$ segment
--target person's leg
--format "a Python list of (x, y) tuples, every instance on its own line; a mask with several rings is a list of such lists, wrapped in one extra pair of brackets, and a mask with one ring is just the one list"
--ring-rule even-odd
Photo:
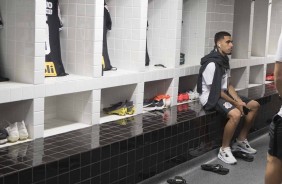
[(251, 100), (251, 101), (247, 103), (247, 106), (250, 110), (248, 114), (245, 118), (244, 124), (242, 129), (238, 137), (239, 142), (240, 141), (244, 141), (246, 139), (250, 129), (251, 129), (252, 126), (255, 118), (257, 114), (258, 110), (260, 106), (260, 105), (257, 101)]
[(230, 143), (241, 117), (241, 115), (240, 111), (236, 108), (234, 108), (227, 114), (228, 120), (225, 126), (223, 135), (222, 148), (224, 149), (226, 147), (230, 147)]
[(276, 157), (272, 156), (268, 154), (267, 157), (267, 162), (265, 174), (265, 184), (281, 184), (282, 182), (282, 160)]
[(224, 162), (228, 164), (236, 164), (237, 162), (231, 151), (230, 145), (232, 137), (233, 137), (234, 133), (239, 122), (241, 117), (241, 113), (240, 113), (239, 109), (236, 108), (230, 103), (221, 98), (220, 98), (215, 108), (215, 110), (225, 117), (229, 119), (228, 120), (224, 128), (223, 138), (222, 143), (222, 147), (219, 149), (218, 158)]

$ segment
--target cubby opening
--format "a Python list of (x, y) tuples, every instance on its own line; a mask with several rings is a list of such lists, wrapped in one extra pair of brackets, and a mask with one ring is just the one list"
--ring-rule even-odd
[[(179, 79), (179, 85), (178, 90), (179, 94), (182, 93), (195, 92), (197, 91), (197, 84), (198, 74), (194, 75), (192, 75), (181, 77)], [(191, 99), (189, 95), (189, 99), (188, 101), (178, 102), (178, 104), (180, 104), (194, 101), (198, 99), (199, 98), (194, 97), (193, 96)]]
[(117, 67), (117, 70), (105, 71), (104, 74), (105, 76), (118, 74), (117, 75), (130, 73), (135, 72), (144, 71), (145, 65), (145, 50), (146, 28), (146, 18), (143, 16), (146, 10), (146, 2), (142, 1), (122, 0), (124, 1), (108, 0), (104, 0), (106, 2), (111, 16), (112, 24), (111, 30), (107, 31), (107, 39), (108, 51), (111, 64), (113, 67)]
[(258, 31), (252, 31), (252, 41), (251, 52), (251, 56), (265, 57), (267, 55), (269, 35), (270, 24), (270, 20), (271, 4), (269, 1), (261, 0), (256, 0), (254, 6), (253, 25), (253, 30), (260, 30)]
[(251, 54), (252, 37), (253, 29), (254, 9), (254, 7), (255, 1), (236, 0), (235, 3), (234, 13), (233, 30), (233, 41), (234, 47), (232, 53), (232, 58), (237, 59), (246, 59), (250, 58)]
[[(165, 80), (161, 80), (146, 82), (144, 86), (144, 101), (148, 100), (152, 100), (155, 97), (159, 95), (169, 95), (170, 97), (169, 99), (165, 99), (164, 105), (167, 107), (171, 106), (171, 104), (173, 101), (173, 83), (173, 79), (163, 79)], [(144, 111), (144, 107), (143, 110), (143, 112), (145, 112), (149, 110)]]
[(146, 67), (150, 70), (156, 68), (155, 65), (162, 65), (168, 68), (173, 68), (179, 65), (180, 55), (179, 57), (180, 50), (179, 46), (180, 46), (181, 33), (180, 29), (181, 16), (178, 15), (179, 11), (178, 6), (180, 6), (178, 2), (173, 3), (169, 0), (165, 0), (161, 1), (157, 0), (148, 0), (148, 21), (147, 40), (148, 52), (150, 59), (150, 63), (148, 67)]
[(46, 96), (45, 101), (44, 120), (45, 118), (44, 127), (44, 137), (46, 137), (66, 132), (73, 130), (84, 128), (92, 125), (92, 100), (92, 91), (88, 91), (84, 92), (69, 94), (62, 95), (47, 97)]
[[(45, 83), (55, 82), (53, 83), (59, 82), (64, 78), (63, 80), (81, 80), (81, 77), (97, 77), (101, 76), (102, 70), (101, 65), (102, 55), (101, 51), (102, 37), (103, 36), (99, 37), (101, 30), (102, 25), (103, 25), (101, 21), (97, 21), (99, 18), (102, 19), (102, 12), (101, 14), (102, 7), (101, 3), (95, 3), (95, 1), (80, 2), (76, 1), (63, 1), (59, 4), (62, 21), (63, 26), (60, 32), (60, 42), (61, 56), (65, 71), (68, 75), (61, 77), (45, 77)], [(94, 65), (94, 61), (100, 64)]]
[(264, 76), (265, 82), (266, 84), (274, 82), (274, 80), (267, 80), (266, 79), (267, 76), (273, 76), (272, 78), (274, 79), (274, 73), (275, 63), (268, 63), (270, 64), (266, 64), (266, 76)]
[(23, 101), (14, 102), (8, 103), (4, 103), (0, 104), (0, 127), (1, 129), (6, 128), (11, 124), (18, 122), (24, 121), (29, 134), (29, 138), (27, 140), (14, 142), (14, 143), (7, 142), (6, 144), (0, 145), (0, 148), (3, 147), (9, 146), (22, 143), (23, 142), (29, 141), (32, 139), (33, 135), (33, 104), (32, 100), (25, 100)]
[(248, 87), (247, 80), (247, 74), (246, 67), (241, 67), (243, 68), (239, 68), (231, 69), (231, 76), (230, 81), (231, 83), (234, 87), (236, 91), (239, 90), (244, 89)]
[(249, 77), (249, 82), (248, 87), (252, 87), (260, 85), (264, 83), (264, 65), (257, 65), (255, 66), (250, 66)]
[[(37, 5), (38, 3), (38, 7), (47, 3), (31, 1), (28, 2), (16, 0), (12, 2), (8, 0), (2, 0), (0, 3), (0, 9), (3, 25), (0, 29), (0, 77), (8, 78), (10, 82), (34, 84), (43, 83), (44, 77), (43, 75), (44, 69), (43, 65), (44, 61), (44, 38), (35, 35), (45, 35), (45, 30), (41, 23), (36, 24), (36, 22), (42, 21), (42, 16), (45, 12), (44, 8), (36, 10)], [(0, 86), (3, 85), (1, 81)]]
[(282, 1), (276, 0), (272, 0), (271, 9), (271, 18), (270, 25), (269, 38), (268, 51), (268, 55), (274, 55), (276, 54), (277, 46), (277, 42), (279, 38), (281, 31), (282, 24), (281, 20), (282, 14), (281, 8), (282, 10)]
[[(137, 108), (137, 84), (130, 84), (132, 85), (127, 85), (109, 88), (102, 89), (101, 92), (101, 101), (100, 112), (101, 116), (100, 119), (100, 123), (104, 123), (106, 122), (113, 121), (130, 117), (136, 114)], [(104, 109), (107, 108), (111, 107), (115, 104), (117, 105), (113, 108), (109, 109)]]
[[(187, 0), (183, 0), (182, 18), (181, 29), (182, 27), (181, 36), (181, 52), (182, 54), (183, 52), (185, 61), (183, 65), (182, 64), (179, 66), (191, 66), (198, 65), (200, 64), (200, 60), (205, 54), (205, 37), (202, 35), (205, 35), (206, 17), (206, 10), (207, 6), (199, 1)], [(180, 63), (182, 61), (176, 60)]]

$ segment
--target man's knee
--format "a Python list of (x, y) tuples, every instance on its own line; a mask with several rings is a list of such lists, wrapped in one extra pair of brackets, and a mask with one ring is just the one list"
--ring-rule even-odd
[(241, 113), (238, 109), (235, 109), (231, 110), (228, 114), (228, 118), (233, 122), (237, 124), (239, 123), (241, 117)]
[(257, 101), (253, 100), (251, 101), (246, 105), (252, 110), (258, 110), (260, 107), (260, 105)]

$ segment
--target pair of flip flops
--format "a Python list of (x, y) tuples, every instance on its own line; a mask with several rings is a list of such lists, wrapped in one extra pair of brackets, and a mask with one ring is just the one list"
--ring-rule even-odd
[(248, 162), (252, 162), (254, 160), (254, 156), (251, 155), (247, 153), (240, 151), (233, 151), (232, 153), (235, 158), (239, 158), (243, 160)]
[(225, 175), (229, 173), (229, 169), (223, 167), (222, 165), (218, 164), (204, 164), (200, 166), (202, 167), (201, 168), (206, 171), (209, 171), (214, 172), (218, 174)]
[(169, 179), (168, 178), (167, 183), (172, 184), (186, 184), (186, 180), (180, 176), (175, 176), (174, 179)]

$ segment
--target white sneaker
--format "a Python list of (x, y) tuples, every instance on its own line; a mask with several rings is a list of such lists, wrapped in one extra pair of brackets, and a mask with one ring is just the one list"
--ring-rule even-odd
[(20, 122), (18, 122), (17, 125), (18, 126), (19, 138), (20, 140), (24, 140), (28, 138), (29, 135), (25, 125), (24, 121)]
[(19, 134), (17, 124), (17, 122), (14, 123), (10, 125), (6, 128), (7, 131), (9, 136), (7, 138), (9, 142), (15, 142), (19, 140)]
[(252, 148), (246, 138), (244, 141), (240, 141), (236, 139), (235, 143), (232, 145), (232, 149), (235, 151), (239, 151), (237, 150), (250, 154), (254, 154), (258, 151)]
[(231, 148), (229, 147), (227, 147), (223, 149), (221, 148), (219, 149), (218, 158), (224, 162), (228, 164), (236, 164), (237, 162), (237, 161), (233, 155), (231, 151)]

